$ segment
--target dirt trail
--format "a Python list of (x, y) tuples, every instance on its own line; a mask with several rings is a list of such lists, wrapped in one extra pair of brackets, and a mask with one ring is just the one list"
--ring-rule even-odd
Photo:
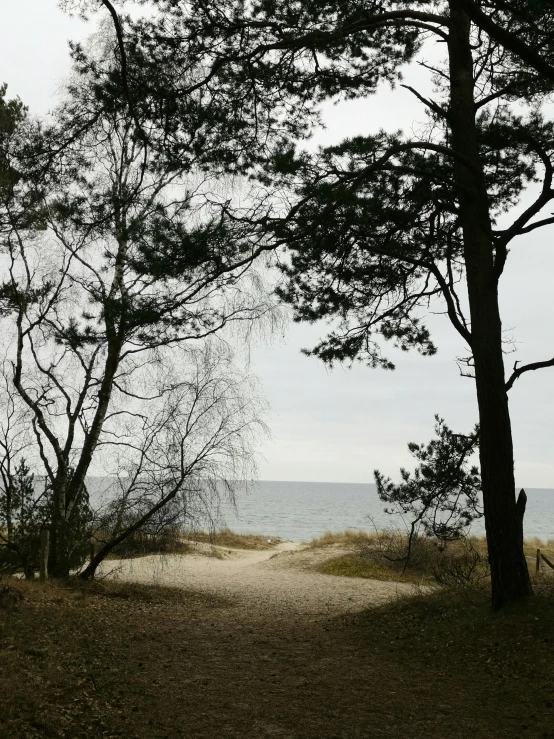
[(413, 591), (413, 586), (405, 584), (325, 575), (315, 571), (313, 566), (342, 553), (341, 549), (312, 550), (290, 542), (285, 542), (268, 551), (246, 551), (196, 544), (197, 553), (163, 556), (158, 555), (126, 560), (111, 560), (104, 562), (99, 574), (134, 581), (184, 587), (226, 598), (254, 619), (277, 615), (294, 614), (299, 616), (318, 617), (362, 610), (366, 607), (384, 602)]

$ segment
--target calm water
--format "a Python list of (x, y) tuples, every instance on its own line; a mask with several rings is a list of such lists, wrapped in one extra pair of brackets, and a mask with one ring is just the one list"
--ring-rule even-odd
[[(237, 499), (238, 515), (228, 508), (223, 510), (224, 522), (231, 528), (242, 533), (258, 533), (277, 536), (294, 541), (310, 540), (328, 531), (340, 531), (349, 527), (367, 529), (373, 528), (370, 517), (376, 526), (382, 528), (394, 522), (394, 518), (384, 513), (374, 484), (358, 484), (262, 481), (252, 486), (250, 493), (239, 493)], [(525, 537), (554, 538), (554, 490), (542, 489), (526, 489), (528, 500), (525, 518)], [(473, 525), (472, 531), (477, 534), (484, 534), (484, 524), (481, 520)]]
[[(257, 533), (297, 541), (308, 541), (328, 531), (338, 532), (350, 527), (357, 529), (385, 528), (394, 524), (402, 525), (401, 519), (385, 514), (374, 484), (323, 483), (286, 481), (261, 481), (252, 485), (248, 492), (240, 491), (237, 496), (237, 513), (228, 505), (223, 505), (221, 525), (226, 525), (241, 533)], [(528, 500), (525, 518), (525, 537), (537, 536), (544, 539), (554, 538), (554, 490), (526, 488)], [(89, 478), (89, 487), (93, 504), (100, 501), (113, 483), (109, 478)], [(472, 528), (473, 533), (484, 534), (484, 524), (481, 518)], [(207, 528), (206, 524), (199, 520), (198, 527)]]

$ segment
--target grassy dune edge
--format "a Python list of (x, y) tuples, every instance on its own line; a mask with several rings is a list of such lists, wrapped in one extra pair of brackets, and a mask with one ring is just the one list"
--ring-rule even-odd
[[(445, 544), (434, 538), (414, 536), (411, 546), (410, 561), (406, 565), (406, 554), (408, 547), (408, 535), (401, 531), (377, 531), (349, 530), (339, 532), (327, 532), (307, 544), (310, 549), (328, 550), (330, 557), (318, 566), (320, 572), (330, 575), (415, 583), (426, 585), (464, 585), (489, 580), (486, 538), (474, 536)], [(525, 541), (524, 547), (530, 571), (535, 575), (537, 549), (544, 553), (551, 562), (554, 558), (554, 539), (542, 540), (535, 537)], [(554, 571), (541, 561), (540, 570), (536, 578), (554, 578)], [(336, 556), (331, 555), (336, 550)]]
[(212, 532), (196, 531), (187, 531), (183, 532), (182, 536), (185, 541), (204, 543), (222, 547), (249, 550), (269, 550), (273, 548), (283, 541), (282, 538), (257, 534), (242, 534), (233, 531), (226, 527)]

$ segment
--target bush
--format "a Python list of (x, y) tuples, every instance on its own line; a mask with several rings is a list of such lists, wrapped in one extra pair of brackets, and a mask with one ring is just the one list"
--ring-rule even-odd
[[(51, 532), (51, 543), (55, 535), (54, 518), (55, 502), (52, 490), (47, 479), (38, 485), (25, 460), (22, 458), (12, 474), (3, 476), (3, 483), (0, 488), (0, 572), (12, 574), (22, 571), (27, 579), (32, 579), (39, 568), (40, 544), (40, 532), (43, 527), (48, 526)], [(69, 550), (69, 564), (72, 569), (78, 569), (83, 563), (88, 555), (92, 515), (87, 492), (84, 488), (76, 505), (72, 506), (68, 522), (69, 526), (68, 546)], [(52, 545), (50, 555), (54, 554)]]
[(407, 533), (397, 530), (377, 531), (370, 541), (360, 540), (355, 547), (356, 554), (360, 559), (373, 562), (381, 571), (388, 570), (391, 575), (405, 576), (409, 572), (413, 576), (428, 580), (433, 580), (439, 584), (447, 586), (465, 585), (479, 582), (490, 574), (486, 555), (481, 554), (469, 538), (464, 537), (452, 542), (446, 542), (438, 538), (416, 534), (411, 539), (411, 554), (407, 560), (407, 550), (409, 543), (409, 537)]
[[(178, 500), (173, 500), (156, 513), (136, 530), (129, 534), (111, 550), (108, 556), (126, 558), (158, 553), (185, 553), (189, 548), (183, 539), (181, 522), (182, 516), (181, 507)], [(121, 496), (111, 501), (98, 519), (91, 541), (100, 547), (111, 542), (124, 532), (131, 530), (144, 516), (148, 507), (141, 501), (129, 500), (124, 490)]]
[(120, 558), (127, 558), (159, 553), (185, 553), (190, 548), (183, 540), (180, 530), (175, 528), (162, 528), (161, 530), (153, 531), (138, 530), (124, 540), (111, 551), (113, 555)]
[(439, 584), (447, 586), (457, 586), (477, 583), (490, 576), (490, 569), (487, 557), (481, 554), (469, 538), (463, 538), (443, 552), (442, 556), (438, 558), (434, 564), (433, 574), (435, 579)]
[(2, 530), (2, 537), (0, 541), (0, 571), (11, 574), (22, 570), (27, 578), (32, 578), (34, 571), (38, 566), (40, 547), (40, 530), (48, 521), (48, 511), (44, 494), (36, 494), (34, 477), (23, 458), (12, 474), (4, 474), (0, 491), (0, 526)]

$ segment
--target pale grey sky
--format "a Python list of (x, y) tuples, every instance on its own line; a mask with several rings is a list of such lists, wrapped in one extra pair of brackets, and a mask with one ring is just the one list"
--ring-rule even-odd
[[(389, 351), (398, 364), (395, 373), (358, 367), (327, 370), (321, 363), (300, 354), (300, 347), (312, 345), (320, 333), (315, 327), (290, 325), (282, 338), (276, 337), (270, 346), (260, 342), (253, 347), (251, 369), (260, 377), (272, 409), (268, 419), (273, 439), (262, 444), (263, 460), (260, 465), (261, 479), (351, 482), (370, 482), (375, 467), (396, 478), (399, 466), (411, 464), (405, 445), (410, 441), (422, 442), (431, 439), (434, 413), (439, 413), (455, 431), (469, 431), (477, 419), (473, 381), (460, 377), (454, 357), (466, 354), (461, 340), (444, 316), (433, 316), (430, 324), (440, 353), (432, 358)], [(0, 29), (0, 81), (8, 82), (10, 95), (19, 95), (34, 113), (44, 113), (56, 103), (56, 92), (69, 68), (67, 40), (83, 38), (94, 27), (63, 15), (55, 0), (20, 0), (3, 8)], [(518, 353), (505, 357), (508, 371), (516, 359), (524, 363), (551, 358), (554, 353), (554, 289), (554, 229), (523, 237), (513, 245), (500, 291), (505, 332), (517, 342)], [(554, 369), (523, 375), (510, 393), (518, 485), (554, 488), (554, 422), (553, 417)], [(328, 144), (346, 136), (380, 129), (410, 128), (414, 120), (423, 120), (422, 109), (407, 90), (384, 90), (368, 100), (345, 103), (325, 110), (326, 129), (317, 140)], [(407, 80), (416, 86), (422, 79), (418, 69), (407, 71)]]

